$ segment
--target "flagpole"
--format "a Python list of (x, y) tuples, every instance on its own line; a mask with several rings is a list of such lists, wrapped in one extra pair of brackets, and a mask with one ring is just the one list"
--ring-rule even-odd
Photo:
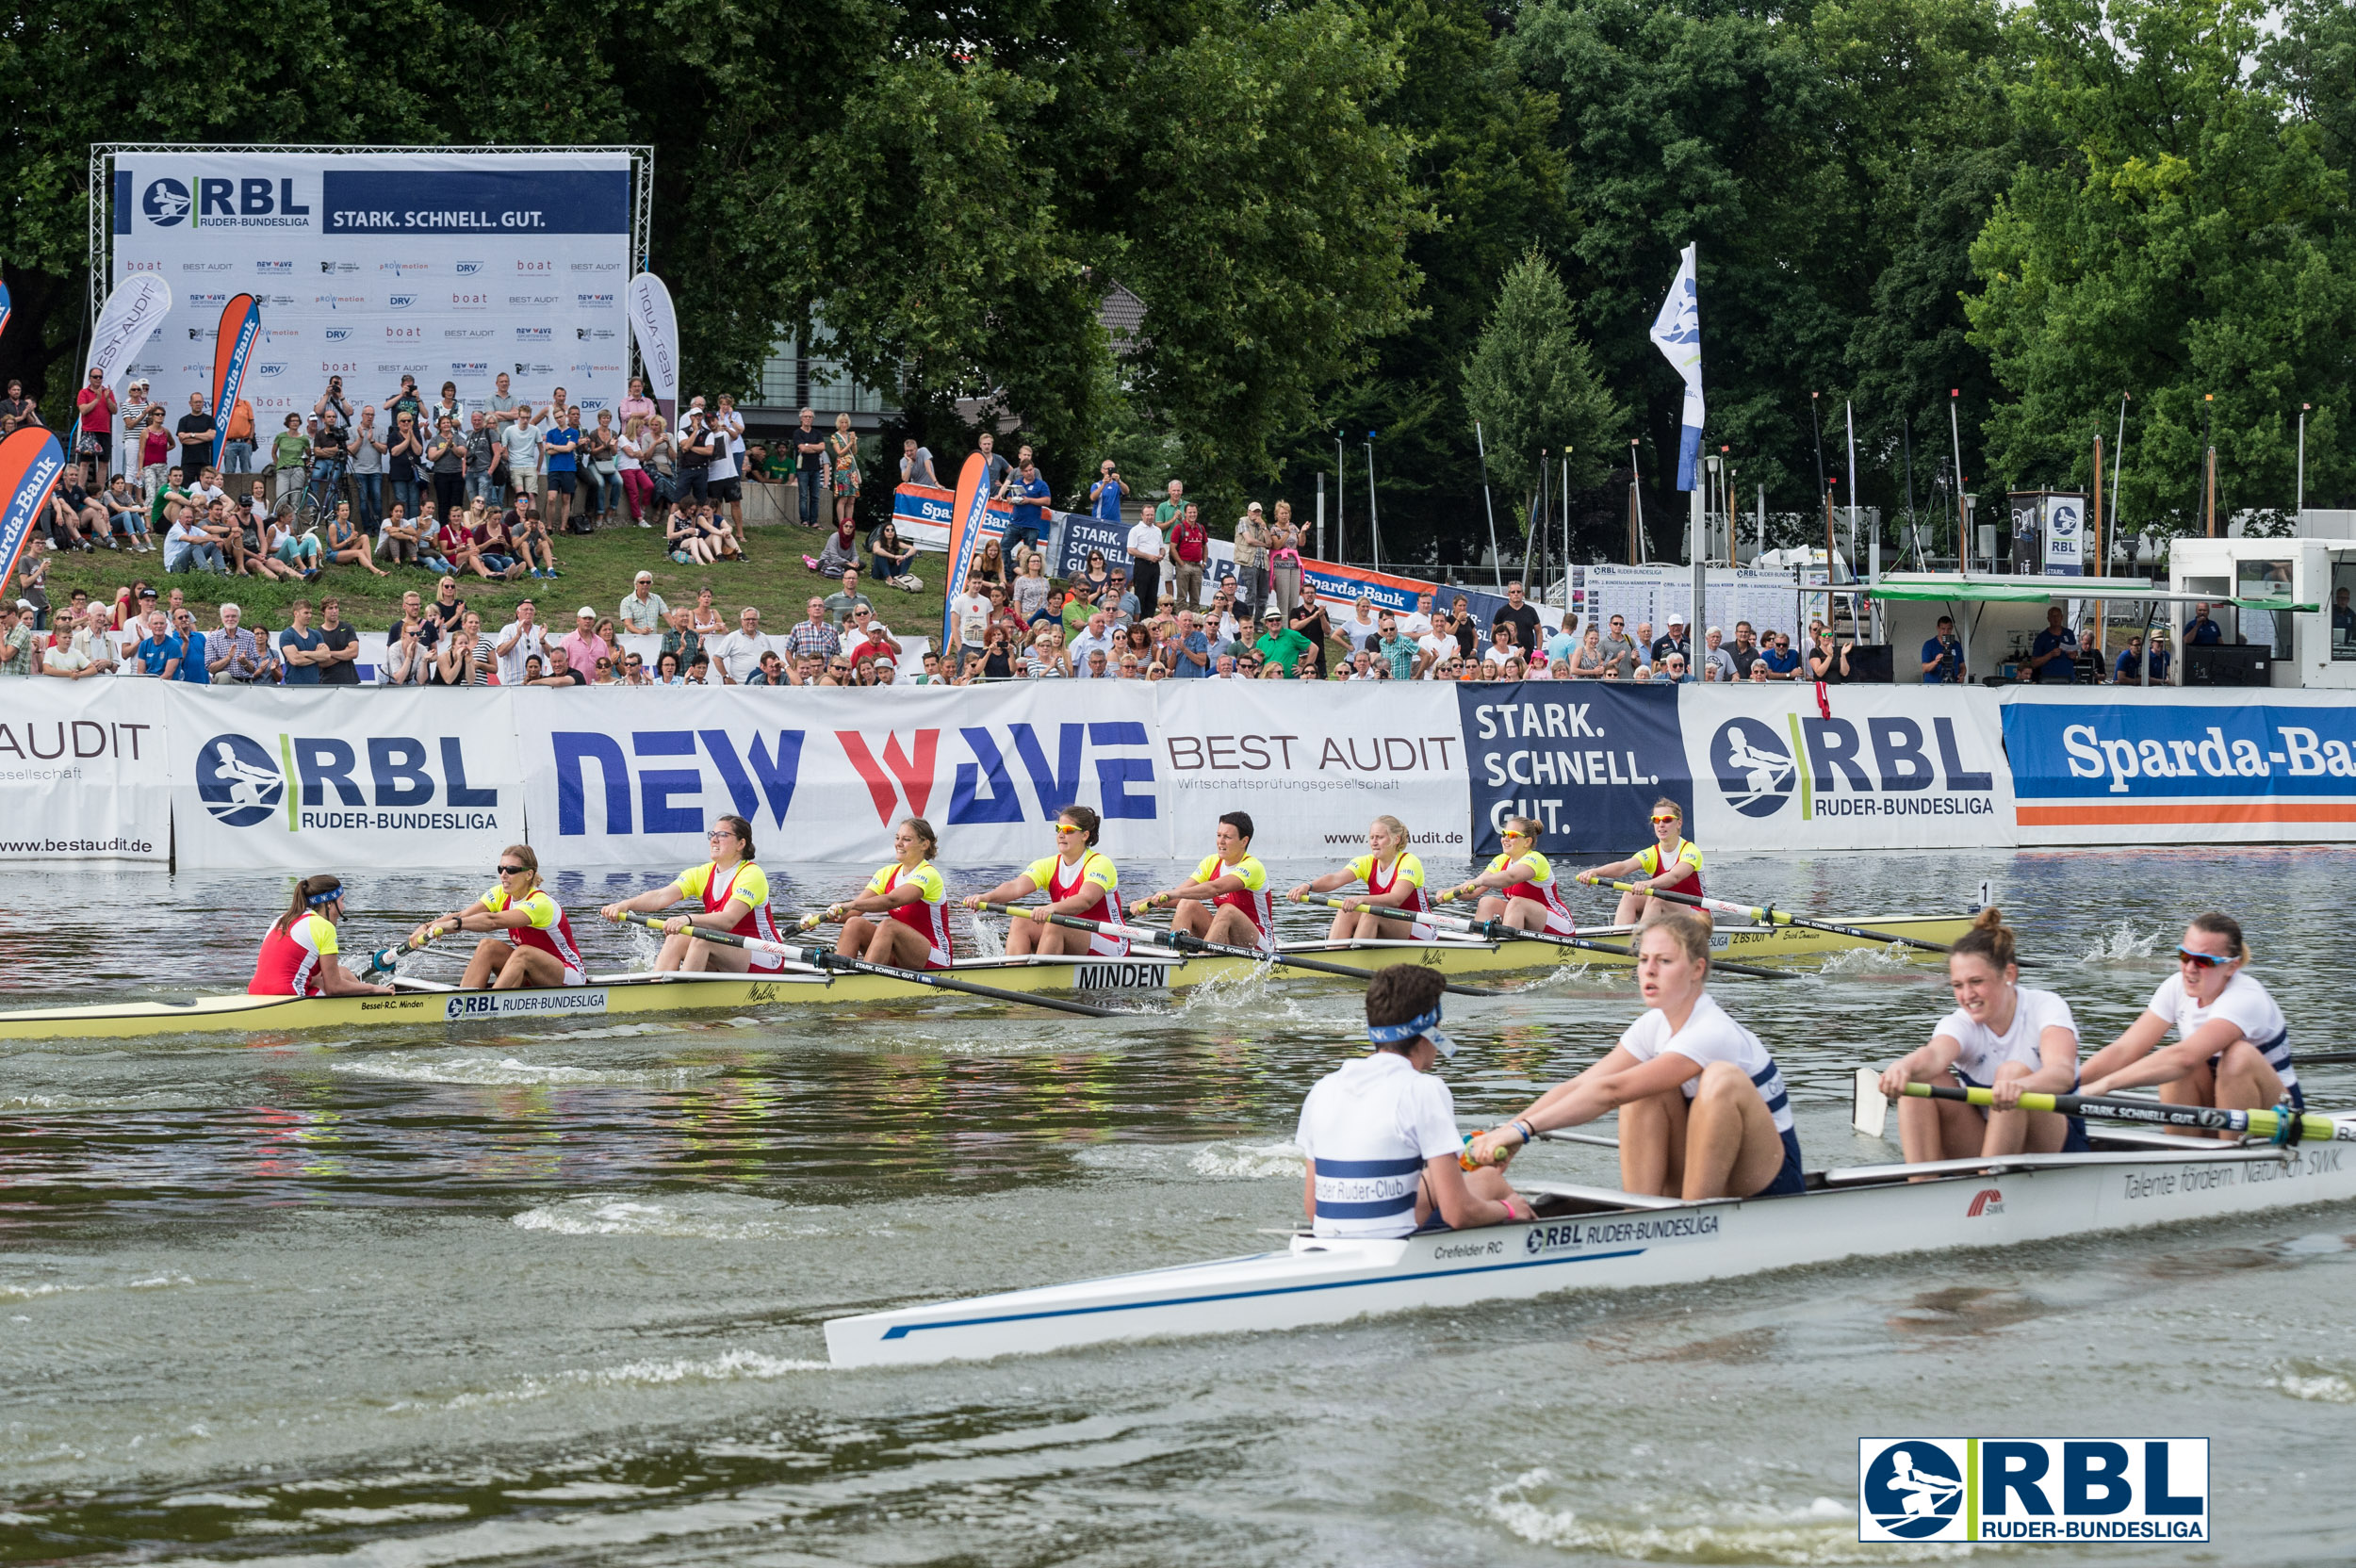
[(1494, 507), (1485, 462), (1485, 440), (1481, 424), (1476, 421), (1477, 447), (1479, 451), (1485, 513), (1487, 520), (1496, 584), (1501, 591), (1503, 584), (1501, 557), (1499, 553), (1494, 515)]

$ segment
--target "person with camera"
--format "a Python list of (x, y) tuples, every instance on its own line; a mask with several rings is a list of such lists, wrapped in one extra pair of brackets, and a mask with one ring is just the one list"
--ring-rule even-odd
[(353, 406), (344, 392), (341, 375), (330, 375), (325, 392), (314, 404), (314, 416), (322, 428), (333, 426), (348, 432), (355, 418)]
[(1963, 683), (1967, 678), (1961, 645), (1956, 635), (1952, 616), (1941, 615), (1938, 620), (1936, 635), (1922, 644), (1921, 668), (1923, 684)]

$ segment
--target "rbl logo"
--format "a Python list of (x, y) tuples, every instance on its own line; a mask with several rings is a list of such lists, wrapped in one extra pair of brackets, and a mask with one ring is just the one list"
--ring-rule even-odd
[(461, 738), (444, 735), (435, 748), (414, 737), (376, 736), (355, 744), (342, 738), (279, 735), (276, 754), (251, 736), (227, 731), (200, 745), (194, 770), (199, 799), (217, 821), (231, 828), (248, 828), (280, 819), (291, 833), (309, 827), (373, 827), (391, 830), (492, 825), (488, 822), (450, 820), (465, 810), (498, 807), (499, 791), (470, 786)]

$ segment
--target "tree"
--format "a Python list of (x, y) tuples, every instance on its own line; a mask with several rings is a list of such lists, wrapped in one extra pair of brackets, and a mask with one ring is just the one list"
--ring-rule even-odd
[(1541, 449), (1551, 454), (1549, 465), (1568, 452), (1571, 486), (1581, 489), (1598, 482), (1615, 461), (1628, 415), (1597, 381), (1590, 351), (1576, 333), (1574, 311), (1561, 278), (1550, 262), (1533, 249), (1505, 275), (1494, 312), (1464, 368), (1464, 396), (1468, 414), (1484, 429), (1491, 474), (1510, 487), (1527, 493), (1537, 487)]

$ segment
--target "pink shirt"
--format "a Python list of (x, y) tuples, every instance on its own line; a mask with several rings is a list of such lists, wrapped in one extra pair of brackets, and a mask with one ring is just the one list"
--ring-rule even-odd
[(660, 412), (654, 400), (644, 398), (626, 398), (618, 405), (617, 416), (623, 428), (627, 429), (628, 421), (633, 417), (650, 418)]
[(593, 632), (584, 634), (577, 630), (558, 639), (558, 645), (566, 651), (570, 668), (587, 675), (594, 675), (597, 659), (612, 657), (611, 646)]

